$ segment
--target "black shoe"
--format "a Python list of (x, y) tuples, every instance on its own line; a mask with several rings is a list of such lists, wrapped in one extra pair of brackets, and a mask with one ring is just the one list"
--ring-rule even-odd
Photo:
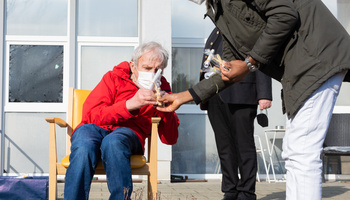
[(236, 199), (232, 197), (225, 196), (220, 200), (236, 200)]
[(257, 199), (255, 194), (248, 193), (242, 192), (240, 192), (237, 198), (237, 200), (255, 200)]
[(226, 193), (221, 200), (237, 200), (237, 195), (229, 193)]

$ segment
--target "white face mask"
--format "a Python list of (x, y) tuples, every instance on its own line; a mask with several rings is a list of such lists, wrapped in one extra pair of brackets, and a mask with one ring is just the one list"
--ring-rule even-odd
[(199, 5), (201, 5), (204, 1), (205, 0), (189, 0)]
[(155, 73), (151, 72), (138, 71), (138, 75), (137, 84), (142, 88), (149, 89), (153, 90), (154, 86), (153, 80)]

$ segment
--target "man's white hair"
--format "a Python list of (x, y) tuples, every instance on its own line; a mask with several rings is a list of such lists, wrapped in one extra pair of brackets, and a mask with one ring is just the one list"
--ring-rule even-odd
[(161, 68), (164, 69), (167, 65), (169, 56), (168, 52), (158, 43), (153, 41), (151, 42), (145, 43), (137, 47), (134, 52), (132, 58), (131, 62), (132, 61), (134, 62), (134, 66), (137, 67), (138, 61), (141, 56), (151, 51), (153, 51), (153, 56), (151, 57), (152, 61), (153, 59), (157, 59), (161, 60)]

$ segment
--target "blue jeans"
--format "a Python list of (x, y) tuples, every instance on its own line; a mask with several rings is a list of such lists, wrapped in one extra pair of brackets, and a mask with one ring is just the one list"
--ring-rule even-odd
[(124, 127), (118, 128), (111, 132), (93, 124), (85, 124), (78, 128), (74, 133), (71, 139), (72, 145), (71, 144), (70, 164), (66, 173), (64, 193), (64, 199), (69, 200), (88, 199), (91, 183), (95, 169), (100, 158), (102, 158), (104, 168), (106, 172), (108, 188), (111, 194), (109, 199), (114, 199), (119, 200), (130, 199), (131, 194), (133, 189), (132, 178), (130, 163), (130, 156), (134, 154), (141, 154), (143, 153), (141, 144), (138, 137), (131, 129)]

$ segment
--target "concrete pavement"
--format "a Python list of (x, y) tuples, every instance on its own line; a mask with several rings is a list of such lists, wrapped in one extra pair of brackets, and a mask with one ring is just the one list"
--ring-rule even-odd
[[(224, 194), (221, 191), (221, 181), (217, 180), (210, 180), (206, 182), (179, 182), (175, 183), (165, 182), (158, 183), (158, 195), (161, 195), (156, 200), (220, 200)], [(257, 199), (262, 200), (281, 200), (285, 199), (285, 182), (270, 183), (264, 182), (257, 182), (256, 189)], [(350, 182), (341, 182), (327, 182), (323, 184), (323, 200), (346, 200), (350, 199)], [(92, 185), (89, 200), (108, 200), (109, 194), (106, 182), (93, 182)], [(134, 191), (132, 195), (132, 200), (142, 200), (146, 199), (146, 180), (138, 183), (134, 183)], [(58, 183), (58, 199), (63, 199), (63, 193), (64, 183)]]

